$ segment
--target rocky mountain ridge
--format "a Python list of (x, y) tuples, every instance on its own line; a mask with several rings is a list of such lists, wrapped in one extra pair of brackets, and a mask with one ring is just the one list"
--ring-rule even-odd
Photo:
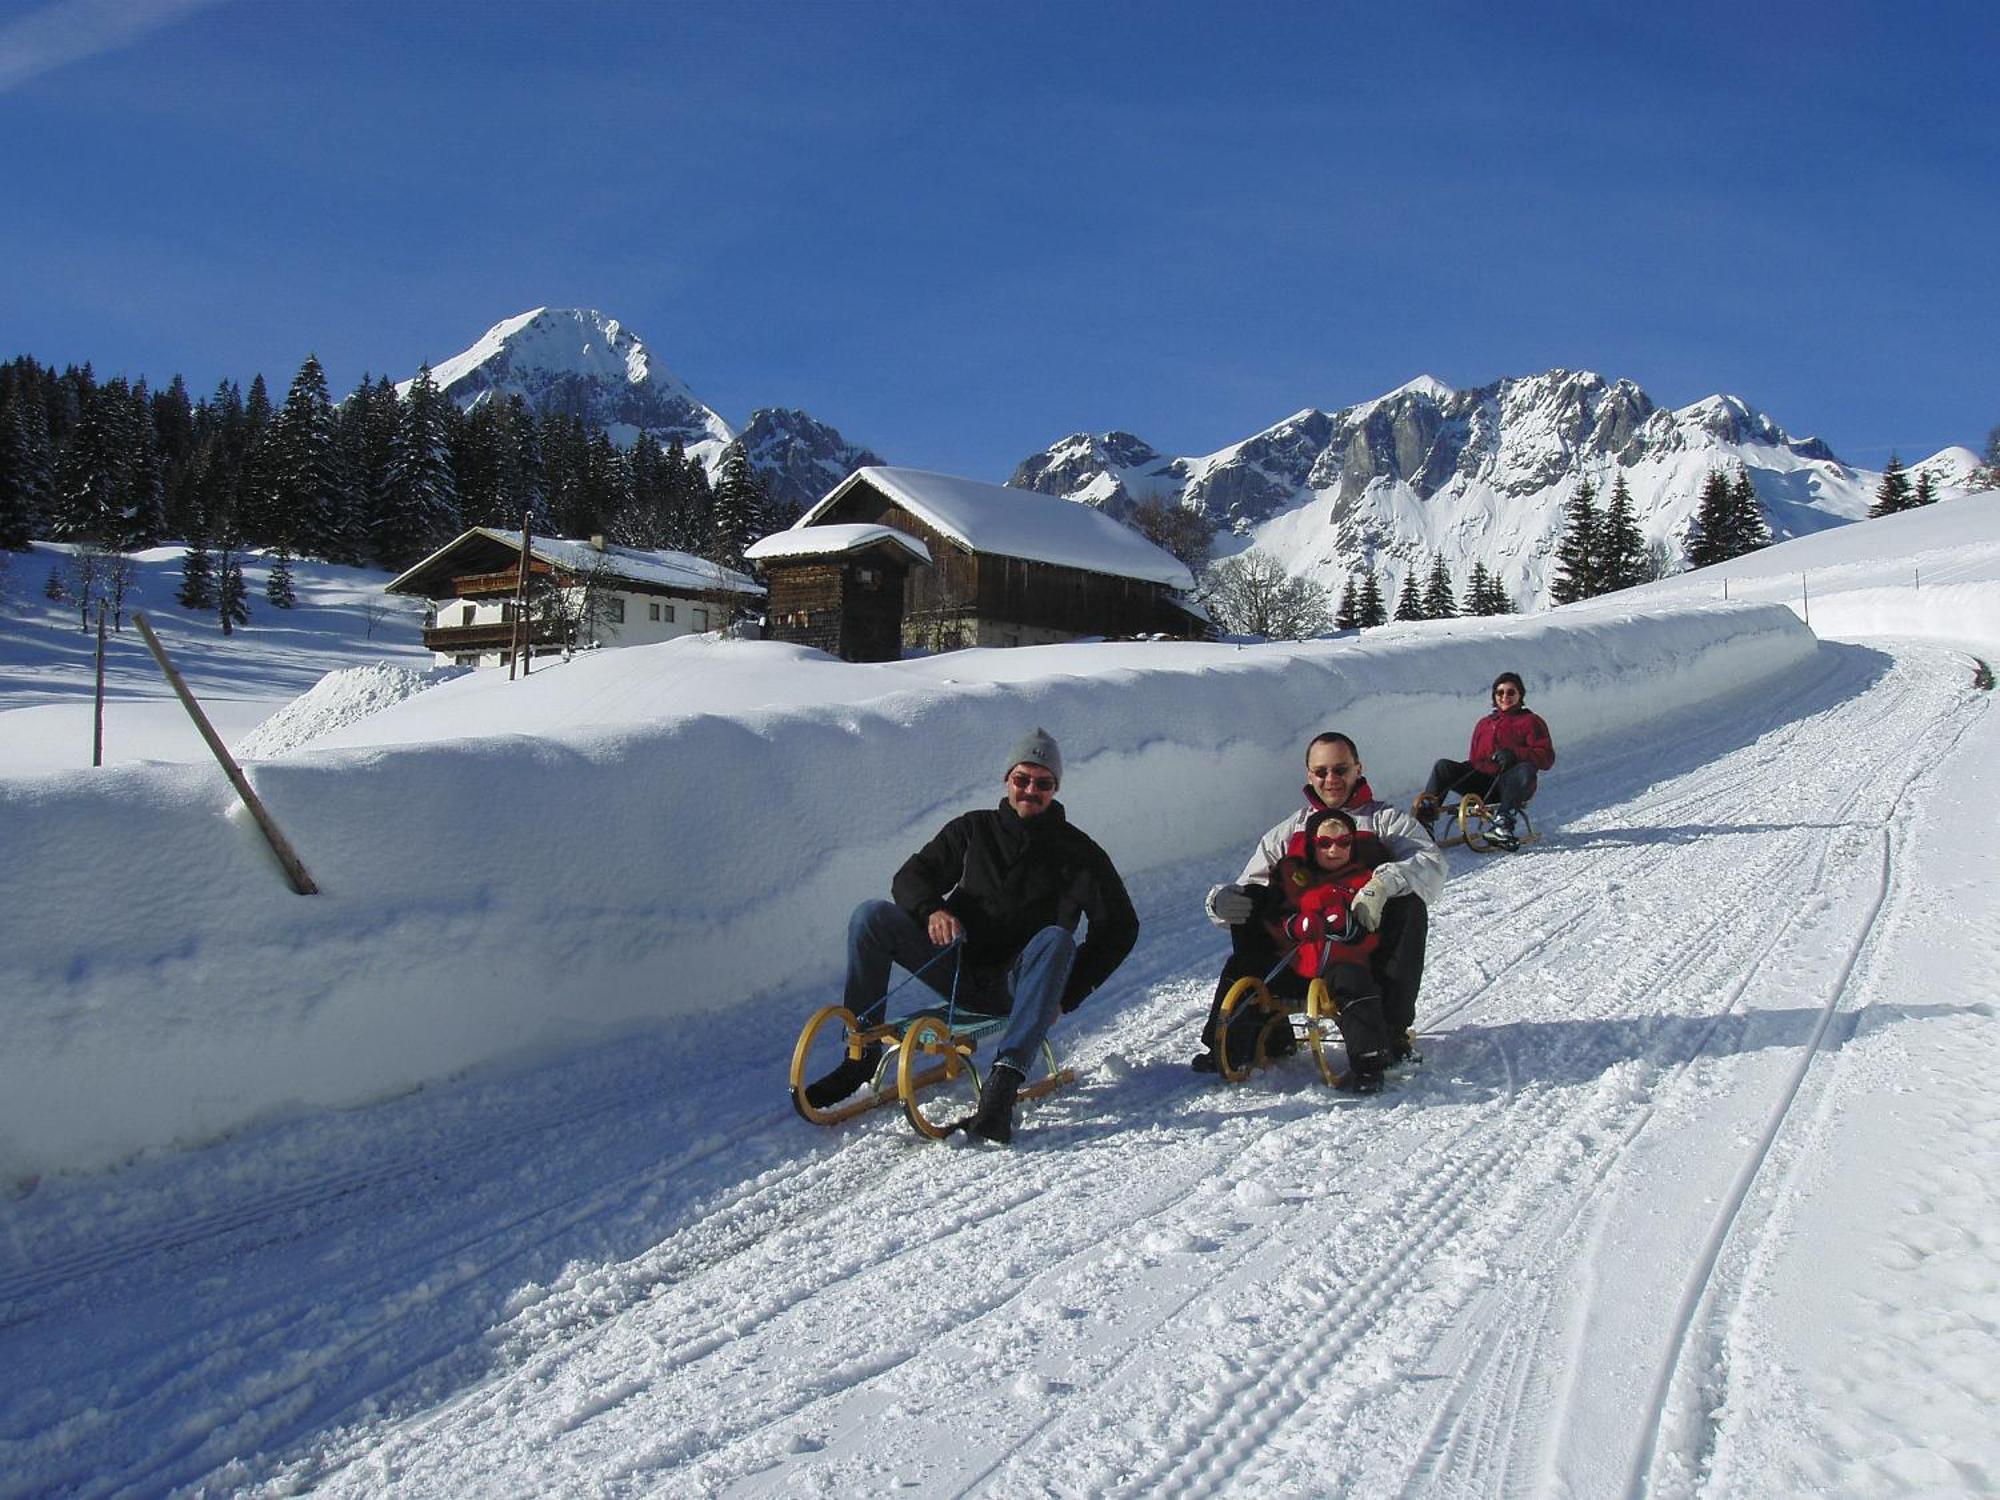
[[(1559, 369), (1462, 391), (1425, 376), (1381, 397), (1332, 412), (1308, 408), (1242, 441), (1207, 455), (1167, 456), (1131, 432), (1076, 433), (1023, 460), (1008, 483), (1091, 503), (1123, 517), (1144, 500), (1159, 500), (1199, 510), (1218, 526), (1218, 554), (1260, 547), (1337, 590), (1358, 569), (1373, 568), (1392, 595), (1408, 571), (1426, 572), (1438, 553), (1461, 583), (1479, 561), (1503, 581), (1523, 609), (1545, 604), (1566, 503), (1586, 476), (1604, 497), (1622, 474), (1644, 531), (1678, 551), (1710, 468), (1748, 471), (1777, 539), (1803, 534), (1865, 516), (1880, 474), (1843, 464), (1818, 438), (1795, 439), (1767, 415), (1736, 396), (1717, 395), (1678, 409), (1661, 408), (1636, 382)], [(1975, 456), (1953, 448), (1925, 463), (1941, 486), (1962, 485)]]

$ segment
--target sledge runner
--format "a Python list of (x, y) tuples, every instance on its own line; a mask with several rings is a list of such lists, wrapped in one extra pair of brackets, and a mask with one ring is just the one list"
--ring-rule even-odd
[[(882, 1006), (894, 962), (961, 1007), (1009, 1018), (973, 1113), (950, 1127), (995, 1143), (1011, 1141), (1015, 1100), (1034, 1057), (1059, 1014), (1071, 1012), (1119, 966), (1137, 941), (1138, 919), (1120, 877), (1104, 850), (1072, 823), (1054, 795), (1062, 780), (1061, 754), (1055, 739), (1039, 727), (1013, 745), (1003, 774), (1004, 796), (997, 807), (967, 812), (948, 823), (898, 870), (892, 882), (892, 901), (868, 900), (857, 906), (849, 925), (844, 1006), (853, 1017), (870, 1018)], [(821, 1111), (872, 1080), (882, 1057), (882, 1043), (872, 1042), (802, 1090), (804, 1102)], [(1087, 924), (1082, 942), (1075, 937), (1079, 920)]]
[[(1191, 1060), (1196, 1072), (1217, 1072), (1215, 1029), (1224, 999), (1239, 979), (1263, 978), (1278, 966), (1287, 946), (1272, 936), (1271, 922), (1283, 923), (1285, 904), (1273, 881), (1295, 838), (1317, 814), (1334, 808), (1349, 815), (1357, 832), (1373, 835), (1385, 856), (1351, 897), (1351, 908), (1361, 928), (1377, 937), (1366, 963), (1380, 993), (1391, 1063), (1409, 1055), (1427, 940), (1428, 906), (1441, 893), (1447, 870), (1446, 858), (1407, 813), (1377, 800), (1367, 782), (1356, 742), (1343, 733), (1328, 731), (1317, 735), (1307, 746), (1304, 806), (1261, 836), (1237, 879), (1211, 889), (1205, 906), (1212, 923), (1229, 928), (1232, 951), (1221, 972), (1201, 1036), (1204, 1050)], [(1253, 1041), (1256, 1018), (1244, 1015), (1245, 1043)], [(1296, 1045), (1289, 1030), (1281, 1029), (1278, 1046)]]
[(1507, 850), (1517, 849), (1522, 841), (1519, 828), (1526, 804), (1538, 787), (1538, 772), (1551, 770), (1556, 759), (1548, 727), (1541, 717), (1526, 708), (1524, 680), (1515, 672), (1503, 671), (1494, 680), (1489, 693), (1493, 709), (1474, 725), (1467, 761), (1438, 760), (1411, 813), (1427, 831), (1434, 831), (1446, 793), (1475, 797), (1494, 808), (1490, 825), (1483, 832), (1480, 842)]

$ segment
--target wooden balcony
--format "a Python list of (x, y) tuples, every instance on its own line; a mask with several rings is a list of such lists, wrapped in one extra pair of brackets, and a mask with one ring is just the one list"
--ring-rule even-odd
[[(486, 654), (510, 651), (514, 645), (514, 627), (512, 623), (494, 622), (485, 624), (450, 626), (427, 626), (423, 632), (423, 644), (427, 649), (444, 654)], [(560, 637), (548, 627), (537, 624), (533, 634), (533, 646), (538, 651), (560, 644)]]

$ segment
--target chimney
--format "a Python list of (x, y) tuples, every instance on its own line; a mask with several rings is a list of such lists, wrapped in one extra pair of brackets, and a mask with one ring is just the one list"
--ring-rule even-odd
[(603, 553), (606, 549), (605, 538), (603, 534), (599, 533), (590, 535), (589, 542), (592, 549), (599, 553)]

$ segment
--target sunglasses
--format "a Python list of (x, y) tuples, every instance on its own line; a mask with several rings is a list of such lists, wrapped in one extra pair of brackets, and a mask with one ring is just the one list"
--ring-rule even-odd
[(1517, 698), (1521, 696), (1520, 690), (1506, 686), (1493, 690), (1495, 699), (1504, 697)]
[(1336, 765), (1328, 765), (1308, 768), (1308, 775), (1316, 779), (1323, 779), (1327, 777), (1335, 777), (1346, 778), (1358, 771), (1359, 767), (1354, 763)]
[(1013, 773), (1008, 779), (1011, 786), (1017, 791), (1025, 792), (1031, 790), (1043, 793), (1052, 793), (1057, 785), (1055, 778), (1046, 775), (1036, 776), (1023, 773)]
[(1319, 849), (1331, 849), (1344, 847), (1352, 843), (1354, 835), (1346, 833), (1336, 835), (1322, 834), (1315, 836), (1314, 843)]

